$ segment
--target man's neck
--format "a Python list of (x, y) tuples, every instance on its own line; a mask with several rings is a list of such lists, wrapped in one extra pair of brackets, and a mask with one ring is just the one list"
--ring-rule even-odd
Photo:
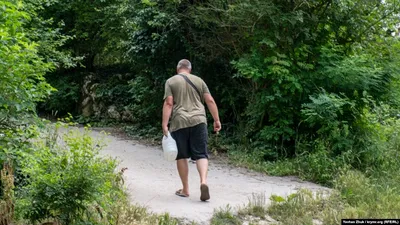
[(178, 74), (189, 75), (191, 74), (190, 71), (182, 70), (178, 72)]

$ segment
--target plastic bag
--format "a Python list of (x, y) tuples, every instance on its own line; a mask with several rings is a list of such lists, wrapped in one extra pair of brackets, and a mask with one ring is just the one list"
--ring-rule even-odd
[(178, 151), (177, 147), (176, 142), (172, 137), (169, 131), (167, 136), (163, 135), (162, 144), (163, 152), (164, 154), (164, 158), (168, 161), (173, 161), (176, 159)]

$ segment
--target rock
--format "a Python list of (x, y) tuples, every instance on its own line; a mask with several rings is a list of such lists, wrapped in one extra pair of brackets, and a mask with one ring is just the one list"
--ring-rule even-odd
[(133, 120), (133, 115), (131, 111), (129, 111), (126, 107), (123, 112), (122, 110), (121, 120), (122, 119), (124, 121), (128, 122)]
[(103, 109), (107, 108), (103, 105), (105, 104), (101, 102), (99, 103), (95, 102), (95, 104), (93, 104), (93, 109), (94, 115), (96, 118), (100, 118), (103, 114), (105, 110)]
[(322, 225), (323, 223), (323, 222), (317, 219), (313, 219), (313, 225)]
[(253, 216), (246, 216), (242, 225), (248, 225), (252, 224), (263, 225), (270, 225), (275, 224), (273, 225), (280, 224), (279, 222), (275, 220), (271, 217), (269, 215), (265, 215), (265, 218), (263, 219)]
[(89, 96), (85, 98), (84, 99), (81, 104), (81, 108), (82, 114), (84, 117), (90, 117), (92, 115), (93, 111), (92, 108), (93, 110), (93, 102), (90, 96)]
[(83, 101), (81, 103), (81, 112), (84, 117), (88, 117), (92, 116), (93, 112), (93, 106), (95, 103), (95, 96), (94, 87), (97, 85), (93, 84), (94, 75), (92, 73), (84, 78), (84, 83), (81, 89), (82, 97)]
[(116, 106), (112, 105), (113, 106), (108, 107), (107, 114), (109, 118), (116, 120), (120, 120), (121, 118), (121, 116), (119, 112), (117, 111)]

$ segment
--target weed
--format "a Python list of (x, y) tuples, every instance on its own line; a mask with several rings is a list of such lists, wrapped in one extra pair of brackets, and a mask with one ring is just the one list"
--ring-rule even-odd
[(232, 209), (229, 205), (224, 208), (221, 208), (215, 211), (213, 216), (211, 220), (211, 225), (241, 225), (242, 223), (240, 219), (236, 216), (233, 214)]
[(14, 177), (13, 170), (12, 166), (10, 162), (4, 162), (3, 164), (3, 168), (0, 172), (0, 180), (3, 187), (3, 199), (0, 199), (0, 224), (5, 224), (5, 225), (9, 224), (13, 221), (14, 215)]
[(318, 218), (318, 213), (321, 209), (325, 203), (322, 193), (319, 193), (314, 196), (312, 192), (307, 190), (300, 190), (297, 194), (292, 194), (285, 198), (278, 196), (271, 196), (272, 203), (267, 212), (275, 219), (279, 221), (283, 224), (313, 224), (313, 219)]
[(245, 216), (249, 215), (257, 217), (265, 220), (267, 212), (266, 197), (264, 193), (261, 194), (253, 194), (252, 197), (249, 198), (249, 202), (247, 206), (243, 208), (239, 209), (238, 214), (240, 216)]
[(114, 218), (114, 224), (117, 225), (178, 225), (178, 220), (172, 217), (167, 213), (159, 215), (150, 213), (147, 208), (137, 205), (131, 205), (127, 199), (114, 203), (114, 209), (111, 214)]

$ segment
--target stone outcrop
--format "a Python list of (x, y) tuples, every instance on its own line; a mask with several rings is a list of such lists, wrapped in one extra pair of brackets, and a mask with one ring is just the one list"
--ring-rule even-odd
[[(95, 74), (89, 74), (84, 78), (84, 82), (81, 89), (81, 96), (80, 111), (82, 116), (85, 117), (106, 118), (114, 120), (119, 121), (129, 122), (133, 120), (133, 115), (131, 111), (125, 106), (120, 108), (115, 105), (107, 105), (101, 101), (100, 97), (96, 96), (96, 90), (100, 84), (95, 82)], [(123, 79), (120, 76), (119, 79)]]
[(116, 120), (120, 120), (121, 118), (121, 114), (117, 111), (117, 107), (113, 105), (111, 106), (109, 106), (107, 110), (107, 116), (112, 119)]
[(81, 112), (84, 117), (89, 117), (93, 115), (93, 106), (95, 102), (95, 96), (94, 89), (96, 85), (93, 85), (93, 75), (91, 74), (87, 76), (86, 76), (84, 80), (84, 83), (81, 89), (82, 99), (83, 99), (81, 103)]
[(129, 122), (133, 120), (133, 115), (131, 111), (126, 107), (125, 107), (121, 114), (121, 117), (122, 121)]

